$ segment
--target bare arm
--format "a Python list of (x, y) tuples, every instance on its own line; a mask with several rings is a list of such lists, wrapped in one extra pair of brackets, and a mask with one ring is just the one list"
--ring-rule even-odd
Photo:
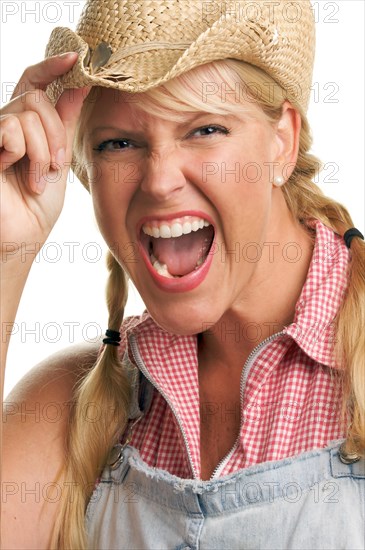
[[(21, 296), (32, 264), (40, 248), (44, 244), (62, 209), (76, 125), (87, 90), (75, 90), (73, 94), (63, 94), (55, 107), (44, 93), (47, 85), (69, 70), (78, 58), (76, 53), (47, 59), (27, 69), (22, 75), (11, 102), (0, 111), (0, 178), (1, 208), (0, 213), (1, 261), (1, 352), (0, 391), (2, 396), (6, 357), (9, 341), (4, 336), (14, 321)], [(72, 389), (83, 369), (94, 363), (97, 349), (94, 345), (73, 348), (48, 359), (28, 374), (11, 393), (4, 406), (0, 432), (3, 436), (1, 442), (2, 470), (1, 484), (2, 548), (49, 548), (49, 538), (59, 501), (58, 488), (54, 481), (64, 461), (65, 440)], [(27, 250), (26, 262), (21, 250), (25, 245)]]
[(2, 539), (3, 549), (49, 549), (49, 541), (62, 491), (71, 490), (61, 477), (55, 482), (59, 470), (63, 464), (68, 421), (74, 386), (77, 381), (95, 362), (100, 344), (84, 344), (73, 346), (54, 355), (37, 365), (20, 381), (7, 398), (4, 404), (3, 426), (2, 519)]

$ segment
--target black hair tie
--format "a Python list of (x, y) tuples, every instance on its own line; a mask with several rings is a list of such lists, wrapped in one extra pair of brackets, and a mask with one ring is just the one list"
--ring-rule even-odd
[(355, 237), (360, 237), (363, 241), (364, 239), (364, 235), (356, 228), (350, 228), (345, 232), (343, 237), (345, 242), (346, 246), (350, 249), (352, 239)]
[(115, 331), (110, 329), (107, 329), (105, 335), (106, 333), (106, 338), (103, 339), (103, 343), (115, 346), (119, 346), (121, 341), (121, 336), (119, 331)]

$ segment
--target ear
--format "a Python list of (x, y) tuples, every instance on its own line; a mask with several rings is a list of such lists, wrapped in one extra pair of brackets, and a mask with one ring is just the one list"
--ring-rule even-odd
[(278, 146), (276, 161), (279, 163), (278, 172), (283, 175), (285, 181), (291, 176), (297, 161), (299, 146), (299, 138), (301, 127), (301, 117), (298, 111), (287, 101), (285, 101), (282, 108), (282, 113), (280, 118), (276, 124), (276, 138)]

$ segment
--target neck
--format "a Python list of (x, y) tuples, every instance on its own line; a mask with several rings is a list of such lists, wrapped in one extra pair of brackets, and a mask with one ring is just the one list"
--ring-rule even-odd
[(312, 256), (314, 240), (308, 229), (288, 215), (274, 226), (265, 242), (271, 245), (263, 247), (263, 253), (248, 286), (236, 302), (220, 319), (216, 324), (199, 335), (199, 362), (202, 369), (224, 369), (225, 373), (237, 371), (241, 371), (245, 361), (254, 348), (268, 337), (279, 332), (293, 321), (295, 313), (295, 307), (305, 281)]

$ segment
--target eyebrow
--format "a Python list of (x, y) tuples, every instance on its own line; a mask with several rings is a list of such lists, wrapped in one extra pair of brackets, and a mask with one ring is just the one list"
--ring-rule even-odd
[[(206, 117), (216, 117), (223, 118), (227, 120), (237, 119), (236, 115), (229, 114), (225, 115), (201, 111), (194, 114), (186, 120), (180, 122), (176, 122), (177, 127), (183, 129), (187, 126), (192, 124), (201, 118)], [(139, 136), (144, 135), (145, 130), (138, 131), (132, 130), (127, 130), (121, 126), (107, 125), (103, 125), (90, 129), (89, 136), (97, 132), (112, 131), (116, 133), (125, 135), (130, 136)]]
[(90, 128), (86, 133), (87, 138), (91, 138), (95, 135), (105, 132), (113, 133), (117, 137), (129, 138), (136, 139), (140, 139), (144, 135), (143, 131), (128, 130), (122, 127), (109, 125), (98, 126), (94, 128)]
[(111, 130), (117, 132), (127, 132), (127, 130), (125, 130), (121, 127), (119, 127), (111, 125), (109, 127), (109, 125), (107, 126), (98, 126), (94, 128), (91, 129), (91, 133), (93, 133), (97, 131), (109, 131)]

